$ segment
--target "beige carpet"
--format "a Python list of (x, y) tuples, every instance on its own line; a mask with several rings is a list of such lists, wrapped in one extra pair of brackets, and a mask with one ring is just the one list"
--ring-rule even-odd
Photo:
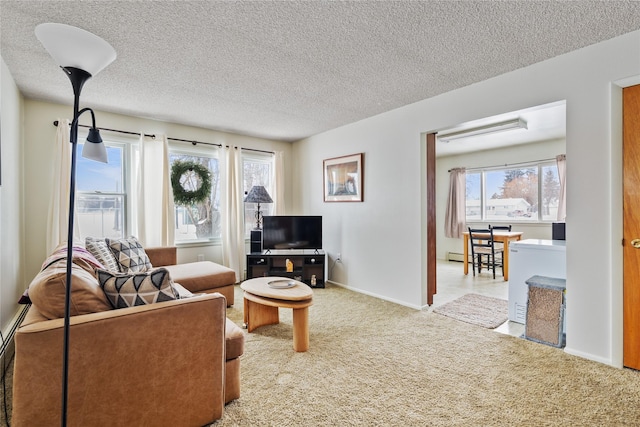
[[(296, 354), (292, 348), (291, 310), (281, 310), (279, 325), (265, 326), (247, 335), (245, 353), (242, 357), (242, 389), (240, 399), (226, 406), (225, 416), (211, 427), (243, 426), (515, 426), (640, 426), (640, 372), (617, 369), (566, 354), (560, 349), (502, 334), (425, 311), (418, 311), (349, 291), (329, 284), (327, 288), (314, 290), (315, 305), (310, 308), (310, 351)], [(242, 324), (242, 295), (237, 286), (236, 305), (228, 310), (228, 316), (238, 324)]]
[(491, 329), (496, 328), (508, 320), (508, 301), (478, 294), (466, 294), (454, 300), (439, 307), (434, 308), (434, 312), (457, 320)]
[[(330, 285), (314, 291), (315, 304), (310, 309), (310, 351), (296, 354), (292, 348), (291, 310), (281, 310), (279, 325), (265, 326), (247, 335), (246, 348), (242, 361), (242, 390), (240, 399), (226, 406), (225, 416), (212, 426), (491, 426), (640, 426), (640, 372), (617, 369), (568, 355), (559, 349), (506, 335), (425, 311), (418, 311)], [(229, 309), (228, 316), (238, 324), (242, 323), (242, 298), (237, 289), (235, 306)]]

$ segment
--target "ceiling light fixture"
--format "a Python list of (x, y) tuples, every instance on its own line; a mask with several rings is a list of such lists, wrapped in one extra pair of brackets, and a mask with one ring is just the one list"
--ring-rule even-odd
[(490, 134), (511, 130), (520, 129), (527, 129), (527, 122), (519, 118), (501, 122), (489, 124), (457, 131), (450, 132), (443, 134), (438, 133), (437, 136), (439, 141), (448, 142), (454, 140)]

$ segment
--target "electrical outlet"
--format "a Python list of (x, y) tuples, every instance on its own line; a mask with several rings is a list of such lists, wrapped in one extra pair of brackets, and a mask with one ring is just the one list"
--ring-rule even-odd
[(341, 262), (342, 258), (341, 257), (341, 253), (337, 253), (336, 258), (336, 262)]
[(197, 257), (198, 261), (204, 261), (204, 254), (198, 254)]

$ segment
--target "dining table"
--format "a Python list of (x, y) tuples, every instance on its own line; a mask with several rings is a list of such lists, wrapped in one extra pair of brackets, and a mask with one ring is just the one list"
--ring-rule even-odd
[[(493, 237), (495, 242), (499, 242), (504, 244), (503, 261), (503, 275), (504, 281), (508, 281), (509, 271), (509, 242), (521, 240), (523, 232), (513, 231), (505, 231), (497, 230), (493, 232)], [(463, 251), (464, 269), (464, 274), (468, 276), (469, 268), (468, 262), (469, 250), (469, 231), (463, 233), (464, 247)], [(474, 236), (478, 235), (481, 236), (483, 235), (474, 232)], [(490, 237), (489, 232), (485, 236)]]

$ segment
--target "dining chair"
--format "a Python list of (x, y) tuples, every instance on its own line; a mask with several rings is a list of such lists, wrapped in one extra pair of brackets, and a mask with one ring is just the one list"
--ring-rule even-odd
[[(510, 232), (512, 228), (511, 224), (507, 225), (505, 225), (495, 226), (489, 225), (489, 228), (495, 231), (505, 231)], [(504, 244), (500, 242), (496, 242), (494, 245), (495, 248), (503, 248)]]
[(496, 244), (494, 241), (493, 232), (494, 228), (480, 229), (474, 229), (468, 227), (469, 233), (469, 237), (471, 248), (473, 276), (475, 276), (477, 265), (477, 270), (480, 275), (483, 262), (483, 256), (486, 256), (486, 262), (487, 268), (492, 270), (494, 280), (495, 274), (496, 266), (500, 266), (504, 277), (504, 269), (503, 256), (504, 248), (502, 244)]

